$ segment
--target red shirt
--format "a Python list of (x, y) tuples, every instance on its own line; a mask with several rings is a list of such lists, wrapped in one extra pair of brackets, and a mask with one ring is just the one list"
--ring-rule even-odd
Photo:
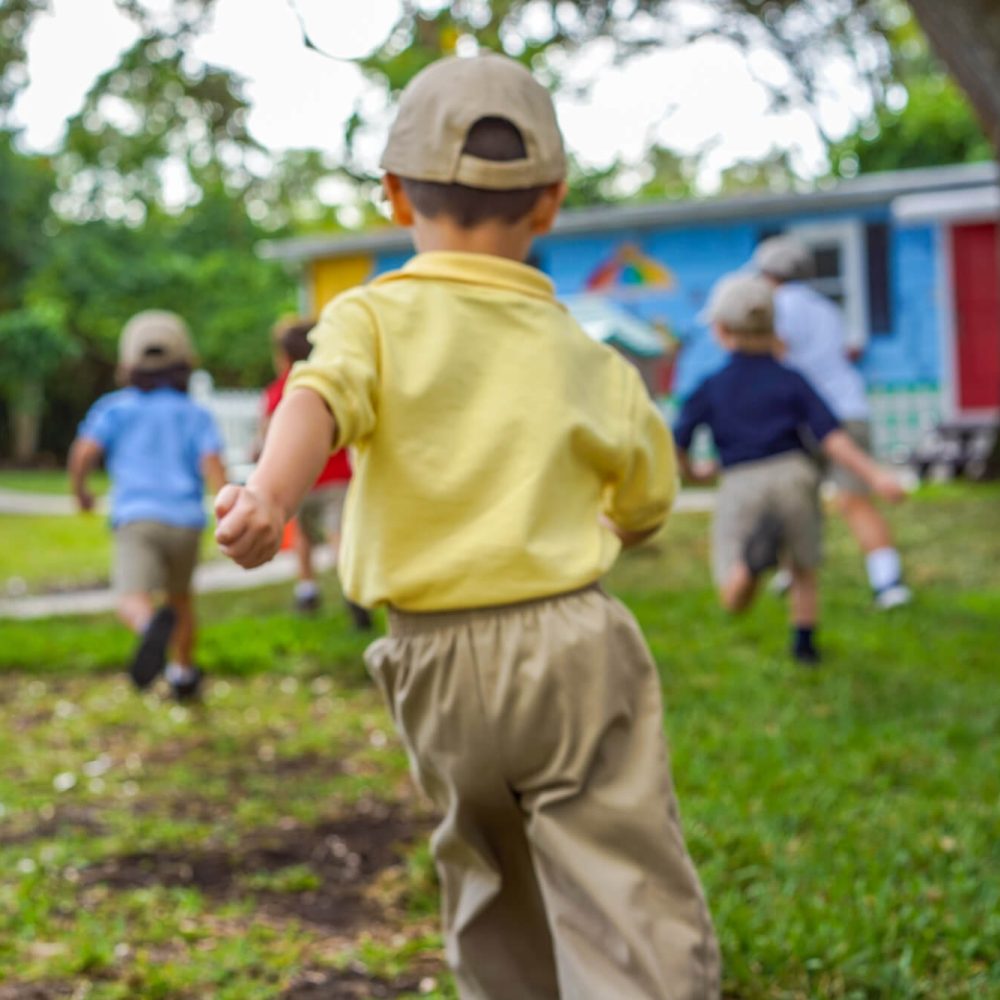
[[(332, 483), (345, 483), (351, 479), (352, 472), (346, 449), (341, 449), (331, 455), (316, 481), (313, 489)], [(263, 408), (265, 417), (271, 417), (276, 409), (282, 397), (289, 372), (287, 372), (270, 383), (263, 391)]]

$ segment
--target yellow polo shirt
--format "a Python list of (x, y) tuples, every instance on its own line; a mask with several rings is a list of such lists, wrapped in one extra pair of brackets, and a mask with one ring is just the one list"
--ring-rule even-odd
[(612, 349), (593, 342), (555, 299), (552, 281), (530, 266), (483, 254), (435, 252), (415, 256), (401, 269), (338, 296), (324, 310), (311, 336), (314, 346), (310, 359), (295, 366), (287, 387), (312, 389), (324, 399), (338, 423), (334, 448), (351, 444), (354, 475), (346, 506), (339, 570), (347, 596), (367, 607), (387, 603), (409, 612), (469, 608), (516, 602), (573, 590), (596, 581), (612, 564), (621, 546), (612, 532), (598, 523), (601, 512), (626, 530), (645, 530), (664, 522), (677, 488), (672, 440), (637, 371)]

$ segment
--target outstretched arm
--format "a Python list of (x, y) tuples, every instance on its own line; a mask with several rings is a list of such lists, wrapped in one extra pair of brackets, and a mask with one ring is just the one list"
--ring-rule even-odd
[(336, 432), (336, 422), (322, 398), (310, 388), (291, 390), (284, 398), (274, 414), (259, 464), (244, 487), (229, 484), (220, 491), (215, 503), (217, 521), (216, 538), (221, 551), (246, 569), (268, 562), (278, 552), (285, 523), (292, 516), (315, 481), (329, 455)]
[(214, 452), (203, 456), (201, 463), (201, 472), (209, 491), (213, 494), (217, 494), (227, 483), (228, 477), (221, 455)]
[(863, 479), (877, 495), (891, 502), (899, 502), (905, 498), (905, 492), (893, 476), (883, 469), (855, 444), (843, 430), (837, 429), (829, 433), (822, 439), (821, 446), (825, 454), (833, 461), (843, 466)]
[(81, 511), (91, 511), (96, 500), (87, 487), (87, 477), (99, 463), (103, 454), (103, 449), (97, 441), (87, 437), (78, 437), (73, 443), (70, 450), (67, 465), (72, 490)]

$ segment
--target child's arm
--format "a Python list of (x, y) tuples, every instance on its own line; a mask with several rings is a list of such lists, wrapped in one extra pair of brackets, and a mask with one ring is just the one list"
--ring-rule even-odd
[(95, 504), (95, 498), (86, 485), (87, 476), (99, 463), (103, 454), (103, 449), (97, 441), (87, 437), (78, 437), (73, 443), (70, 450), (67, 464), (72, 490), (81, 511), (91, 511)]
[(719, 468), (717, 463), (711, 461), (692, 463), (687, 450), (677, 447), (678, 466), (682, 481), (700, 484), (711, 484), (718, 478)]
[(215, 506), (217, 520), (216, 539), (223, 553), (245, 568), (251, 568), (269, 561), (279, 549), (284, 526), (316, 479), (329, 455), (336, 433), (336, 422), (320, 395), (307, 387), (288, 392), (274, 414), (260, 461), (245, 487), (230, 484), (223, 487), (216, 499)]
[(221, 456), (217, 451), (203, 456), (201, 460), (201, 470), (203, 478), (210, 492), (215, 495), (227, 484), (228, 476)]
[(843, 430), (838, 429), (830, 432), (821, 441), (822, 450), (833, 461), (843, 466), (860, 477), (881, 497), (892, 502), (899, 502), (905, 498), (905, 492), (893, 476), (883, 469), (855, 444)]

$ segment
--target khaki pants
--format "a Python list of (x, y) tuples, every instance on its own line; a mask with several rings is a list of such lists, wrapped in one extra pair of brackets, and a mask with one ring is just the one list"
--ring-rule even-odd
[(426, 614), (390, 613), (390, 636), (373, 643), (365, 657), (386, 698), (407, 749), (417, 781), (444, 816), (431, 841), (442, 885), (446, 952), (464, 1000), (711, 1000), (719, 995), (719, 953), (701, 887), (683, 842), (664, 743), (660, 683), (639, 629), (629, 613), (595, 586), (574, 594), (501, 608)]

